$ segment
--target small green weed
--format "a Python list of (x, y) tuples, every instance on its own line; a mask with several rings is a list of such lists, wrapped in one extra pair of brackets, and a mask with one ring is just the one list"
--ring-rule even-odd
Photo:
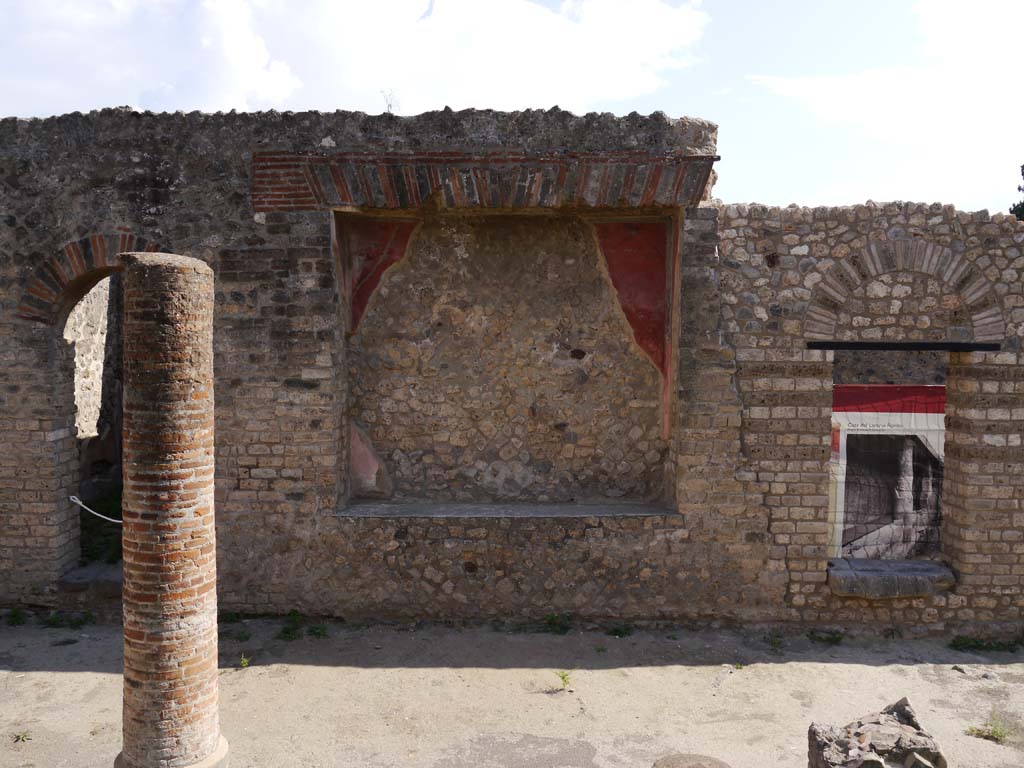
[(221, 612), (218, 618), (220, 623), (239, 623), (242, 619), (241, 613), (230, 611), (225, 612)]
[(68, 626), (73, 629), (79, 629), (87, 625), (95, 623), (95, 617), (91, 611), (86, 611), (68, 619)]
[(834, 646), (842, 643), (844, 637), (842, 633), (835, 631), (824, 631), (812, 630), (807, 633), (807, 637), (813, 642)]
[(1012, 640), (1000, 640), (976, 638), (967, 636), (956, 636), (949, 644), (950, 649), (966, 652), (1002, 652), (1015, 653), (1024, 643), (1024, 637)]
[(12, 738), (15, 743), (24, 743), (32, 740), (31, 732), (25, 731), (13, 733)]
[(251, 657), (247, 657), (243, 652), (240, 656), (239, 664), (240, 668), (244, 669), (248, 668), (251, 662)]
[(606, 653), (608, 649), (607, 648), (607, 647), (603, 645), (599, 645), (595, 647), (595, 649), (597, 653)]
[(733, 663), (733, 667), (737, 670), (741, 670), (744, 668), (744, 664), (739, 662)]
[(633, 634), (633, 628), (628, 625), (620, 625), (609, 629), (606, 634), (618, 638), (625, 638)]
[(67, 622), (66, 617), (62, 614), (60, 612), (54, 611), (41, 618), (41, 623), (47, 628), (60, 628), (66, 626)]
[(14, 607), (7, 613), (6, 622), (9, 626), (21, 626), (25, 624), (27, 620), (26, 612), (20, 607)]
[(285, 624), (277, 636), (280, 640), (291, 641), (298, 640), (302, 635), (302, 626), (304, 622), (304, 618), (297, 610), (292, 610), (286, 615)]
[(566, 670), (559, 670), (554, 672), (554, 673), (559, 679), (561, 683), (561, 689), (566, 690), (570, 684), (570, 672)]
[(566, 615), (548, 614), (544, 619), (544, 631), (554, 634), (563, 635), (567, 634), (571, 628), (570, 618)]
[(772, 631), (765, 635), (764, 638), (765, 642), (769, 645), (770, 650), (775, 653), (781, 652), (783, 648), (783, 639), (782, 634), (776, 631)]
[(314, 625), (307, 628), (307, 634), (311, 637), (318, 639), (324, 639), (328, 637), (328, 630), (326, 626), (322, 625)]
[(668, 636), (667, 634), (667, 639), (675, 641), (678, 641), (679, 639), (678, 635), (674, 634), (669, 634)]
[(1004, 743), (1011, 735), (1011, 729), (999, 716), (993, 709), (987, 720), (982, 726), (976, 727), (971, 727), (966, 730), (967, 735), (991, 741), (1000, 744)]

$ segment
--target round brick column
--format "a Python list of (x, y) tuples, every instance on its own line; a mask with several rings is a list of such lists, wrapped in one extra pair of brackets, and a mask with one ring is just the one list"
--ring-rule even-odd
[(196, 259), (168, 254), (124, 253), (123, 310), (123, 467), (124, 656), (123, 749), (114, 766), (125, 768), (210, 768), (227, 765), (227, 742), (220, 736), (218, 716), (218, 659), (214, 503), (214, 415), (212, 350), (213, 270)]

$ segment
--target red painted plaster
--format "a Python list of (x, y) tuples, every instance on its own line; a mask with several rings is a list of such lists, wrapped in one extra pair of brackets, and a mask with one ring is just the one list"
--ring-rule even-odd
[(388, 268), (403, 258), (416, 222), (352, 217), (344, 220), (339, 230), (344, 241), (347, 258), (347, 275), (351, 316), (351, 330), (355, 331), (381, 278)]
[(617, 222), (595, 224), (595, 230), (614, 286), (624, 313), (633, 330), (636, 341), (663, 373), (667, 370), (666, 348), (669, 295), (666, 284), (667, 233), (664, 222)]
[(833, 411), (842, 412), (930, 413), (945, 413), (946, 395), (945, 387), (940, 385), (837, 385), (833, 389)]

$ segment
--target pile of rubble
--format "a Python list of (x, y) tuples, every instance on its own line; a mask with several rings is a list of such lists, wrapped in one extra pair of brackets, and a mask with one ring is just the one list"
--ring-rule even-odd
[(841, 728), (833, 725), (812, 723), (809, 729), (809, 768), (947, 768), (947, 762), (934, 739), (920, 725), (908, 699), (904, 698), (880, 712), (868, 715)]

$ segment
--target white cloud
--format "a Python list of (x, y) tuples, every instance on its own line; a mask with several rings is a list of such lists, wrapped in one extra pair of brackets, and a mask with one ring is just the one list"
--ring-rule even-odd
[(584, 112), (601, 102), (650, 94), (663, 86), (671, 72), (689, 64), (688, 49), (701, 38), (709, 17), (696, 4), (660, 0), (565, 0), (556, 11), (528, 0), (433, 0), (335, 0), (73, 0), (50, 2), (15, 1), (8, 16), (8, 44), (0, 56), (0, 113), (39, 115), (125, 104), (154, 109), (359, 109), (378, 113), (386, 108), (382, 92), (391, 92), (405, 114), (446, 106), (510, 109), (558, 106)]
[(701, 37), (708, 16), (689, 5), (674, 7), (659, 0), (635, 0), (627, 5), (615, 0), (570, 0), (554, 11), (527, 0), (436, 0), (427, 16), (428, 0), (398, 0), (370, 3), (341, 3), (325, 0), (307, 3), (304, 17), (317, 22), (287, 25), (294, 16), (293, 5), (285, 0), (268, 0), (258, 14), (267, 26), (282, 30), (305, 84), (300, 97), (304, 104), (324, 109), (352, 107), (379, 112), (384, 107), (380, 91), (393, 92), (405, 114), (444, 106), (510, 108), (559, 106), (583, 112), (602, 100), (650, 93), (664, 84), (665, 73), (687, 64), (686, 49)]
[(977, 208), (1012, 195), (1014, 177), (1024, 157), (1024, 100), (1019, 98), (1019, 37), (1024, 25), (1024, 3), (1019, 0), (920, 0), (913, 8), (921, 37), (906, 42), (919, 56), (914, 65), (860, 70), (846, 74), (787, 77), (759, 75), (750, 78), (774, 94), (797, 101), (824, 124), (856, 126), (867, 143), (857, 148), (837, 147), (838, 152), (847, 152), (850, 164), (864, 161), (858, 154), (873, 143), (897, 152), (901, 173), (882, 174), (851, 194), (886, 199), (942, 200)]
[(302, 85), (301, 79), (294, 75), (286, 61), (271, 58), (264, 38), (254, 30), (250, 4), (244, 0), (204, 0), (202, 10), (205, 17), (203, 27), (205, 33), (200, 42), (203, 50), (215, 60), (209, 74), (217, 83), (217, 88), (208, 93), (209, 103), (194, 105), (198, 108), (248, 110), (254, 106), (282, 104)]

